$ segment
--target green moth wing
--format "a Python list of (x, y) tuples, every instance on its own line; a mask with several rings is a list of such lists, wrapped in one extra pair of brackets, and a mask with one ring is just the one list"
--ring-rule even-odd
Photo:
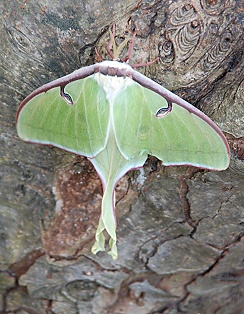
[[(176, 103), (172, 103), (172, 109), (166, 115), (158, 116), (157, 115), (161, 108), (167, 108), (168, 104), (165, 98), (133, 81), (126, 89), (121, 91), (117, 96), (114, 102), (114, 107), (113, 111), (114, 115), (115, 135), (117, 140), (117, 144), (121, 151), (127, 158), (131, 159), (142, 154), (152, 155), (163, 161), (163, 165), (195, 165), (193, 166), (209, 169), (220, 170), (227, 169), (229, 162), (228, 149), (223, 138), (211, 125), (196, 114), (181, 106)], [(123, 113), (123, 119), (120, 118)]]
[(60, 96), (60, 87), (55, 87), (38, 94), (24, 105), (18, 115), (17, 131), (19, 136), (24, 140), (42, 144), (50, 144), (87, 157), (92, 157), (105, 148), (109, 116), (109, 105), (104, 91), (92, 77), (89, 77), (69, 83), (65, 89), (65, 95), (72, 95), (72, 105), (67, 104), (67, 99)]

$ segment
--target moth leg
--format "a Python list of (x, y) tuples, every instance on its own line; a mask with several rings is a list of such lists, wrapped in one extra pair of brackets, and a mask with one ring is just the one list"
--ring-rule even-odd
[(99, 62), (102, 62), (103, 60), (101, 56), (96, 47), (95, 48), (95, 52)]
[(123, 62), (127, 62), (129, 61), (132, 54), (133, 48), (134, 43), (136, 35), (137, 35), (138, 30), (136, 30), (133, 35), (130, 41), (128, 51), (127, 56), (124, 60)]
[(148, 66), (158, 61), (159, 59), (159, 57), (155, 58), (154, 60), (143, 63), (133, 64), (130, 66), (133, 68), (141, 67)]

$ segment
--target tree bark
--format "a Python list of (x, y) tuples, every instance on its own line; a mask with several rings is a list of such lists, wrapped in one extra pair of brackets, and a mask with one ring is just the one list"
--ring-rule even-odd
[[(0, 313), (92, 313), (97, 314), (114, 313), (139, 314), (166, 313), (241, 313), (244, 299), (243, 278), (243, 223), (244, 219), (243, 198), (244, 177), (243, 164), (244, 149), (243, 132), (243, 89), (243, 18), (242, 1), (212, 1), (208, 0), (176, 1), (111, 1), (89, 1), (4, 0), (0, 4), (1, 19), (0, 80), (1, 102), (0, 125), (0, 293)], [(138, 70), (190, 102), (210, 116), (226, 134), (232, 151), (231, 165), (228, 170), (221, 172), (210, 172), (188, 167), (163, 167), (151, 157), (142, 170), (131, 172), (120, 181), (117, 190), (118, 203), (116, 208), (119, 260), (113, 261), (105, 252), (94, 256), (90, 251), (99, 217), (102, 190), (100, 182), (90, 163), (85, 159), (54, 148), (25, 143), (18, 138), (15, 128), (15, 115), (19, 104), (31, 91), (45, 83), (69, 73), (80, 67), (96, 62), (95, 46), (104, 59), (108, 58), (106, 48), (109, 39), (108, 28), (114, 21), (117, 26), (117, 41), (132, 36), (134, 29), (138, 30), (130, 63), (147, 62), (159, 56), (159, 62)]]

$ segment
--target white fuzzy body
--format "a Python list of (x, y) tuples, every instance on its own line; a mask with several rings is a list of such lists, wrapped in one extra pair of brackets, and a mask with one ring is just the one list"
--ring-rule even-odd
[[(104, 90), (105, 91), (107, 100), (111, 103), (119, 92), (121, 91), (129, 85), (135, 83), (130, 77), (114, 76), (109, 75), (105, 75), (99, 72), (94, 74), (94, 78), (98, 83)], [(130, 70), (132, 68), (128, 64), (115, 61), (103, 61), (101, 64), (102, 66), (107, 67), (115, 68), (126, 69)]]

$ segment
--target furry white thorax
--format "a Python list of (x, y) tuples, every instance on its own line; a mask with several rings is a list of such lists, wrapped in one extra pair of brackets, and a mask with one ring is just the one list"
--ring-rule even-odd
[[(104, 90), (105, 91), (107, 100), (112, 102), (118, 93), (119, 92), (128, 86), (128, 85), (133, 84), (133, 80), (129, 77), (124, 77), (105, 75), (98, 72), (94, 74), (94, 78), (98, 83)], [(125, 63), (121, 63), (116, 61), (103, 61), (101, 65), (115, 68), (130, 69), (129, 65)]]

